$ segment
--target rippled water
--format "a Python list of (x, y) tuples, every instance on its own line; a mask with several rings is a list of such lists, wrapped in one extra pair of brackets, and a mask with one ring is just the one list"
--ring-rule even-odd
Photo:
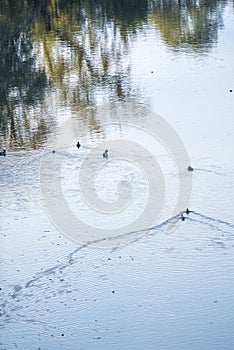
[[(0, 101), (0, 147), (7, 150), (7, 157), (0, 156), (0, 183), (1, 297), (0, 349), (124, 349), (214, 349), (231, 350), (233, 346), (233, 272), (234, 222), (232, 213), (233, 181), (234, 170), (232, 158), (234, 124), (233, 119), (233, 36), (234, 30), (233, 3), (228, 1), (191, 2), (179, 4), (175, 2), (140, 1), (121, 5), (119, 1), (98, 2), (56, 1), (41, 1), (36, 5), (26, 1), (23, 5), (16, 1), (14, 6), (0, 5), (1, 56)], [(195, 170), (190, 174), (185, 167), (179, 172), (168, 146), (148, 130), (149, 111), (162, 116), (181, 138), (189, 157), (182, 161), (191, 163)], [(72, 213), (94, 227), (93, 236), (77, 227), (72, 241), (63, 227), (74, 229), (63, 204), (57, 218), (53, 213), (62, 196)], [(174, 218), (174, 210), (178, 196), (180, 178), (183, 184), (192, 179), (192, 191), (188, 206), (191, 211), (182, 222), (178, 212)], [(91, 174), (85, 172), (84, 183), (80, 181), (80, 170), (84, 163), (88, 169), (98, 169), (94, 184), (103, 210), (93, 210), (86, 201), (94, 192), (90, 186)], [(136, 148), (126, 148), (126, 156), (122, 157), (122, 148), (109, 148), (109, 159), (103, 159), (102, 153), (114, 138), (122, 145), (126, 140), (137, 143)], [(151, 191), (164, 195), (163, 208), (145, 210)], [(118, 237), (97, 236), (98, 228), (118, 228)], [(157, 163), (161, 169), (164, 181), (148, 186), (152, 175), (158, 179)], [(141, 215), (144, 214), (137, 229), (125, 230), (125, 226)], [(127, 209), (114, 212), (113, 206), (120, 197)], [(156, 218), (149, 227), (147, 213)], [(49, 199), (53, 205), (45, 201), (45, 188)], [(68, 134), (65, 127), (69, 121), (71, 127)], [(173, 230), (168, 232), (168, 224), (173, 223)], [(75, 146), (79, 139), (81, 148)], [(105, 215), (109, 209), (112, 215)]]

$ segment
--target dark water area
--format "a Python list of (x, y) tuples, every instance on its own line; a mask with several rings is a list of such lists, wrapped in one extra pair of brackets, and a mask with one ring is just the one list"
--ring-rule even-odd
[[(69, 107), (72, 114), (91, 106), (96, 106), (100, 97), (108, 102), (129, 101), (137, 101), (141, 99), (132, 79), (132, 64), (129, 58), (132, 43), (147, 34), (148, 29), (154, 28), (159, 32), (166, 48), (176, 52), (185, 52), (194, 56), (207, 54), (217, 42), (219, 30), (223, 28), (223, 12), (228, 1), (139, 1), (23, 1), (0, 1), (0, 48), (1, 52), (0, 71), (0, 147), (11, 151), (17, 149), (36, 149), (43, 146), (58, 120), (56, 109)], [(98, 132), (100, 126), (93, 116), (90, 127)]]

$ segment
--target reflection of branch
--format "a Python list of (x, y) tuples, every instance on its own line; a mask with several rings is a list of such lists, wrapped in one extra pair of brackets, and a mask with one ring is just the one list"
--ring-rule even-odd
[(159, 27), (161, 33), (166, 43), (175, 49), (179, 47), (186, 47), (198, 51), (203, 51), (210, 47), (217, 39), (217, 33), (218, 29), (222, 24), (222, 14), (223, 8), (226, 4), (226, 0), (222, 3), (217, 0), (209, 1), (208, 0), (205, 6), (201, 1), (190, 0), (190, 1), (181, 0), (181, 1), (166, 0), (162, 2), (156, 2), (154, 5), (154, 9), (155, 13), (149, 17), (149, 21)]
[[(63, 17), (64, 23), (61, 23), (60, 30), (55, 31), (45, 38), (39, 38), (39, 31), (35, 36), (38, 47), (44, 47), (41, 51), (42, 61), (55, 84), (57, 84), (62, 92), (62, 97), (66, 103), (77, 108), (77, 103), (86, 105), (94, 102), (97, 88), (99, 90), (99, 94), (104, 92), (113, 98), (123, 98), (128, 95), (129, 85), (124, 82), (127, 78), (130, 72), (129, 66), (123, 66), (121, 61), (127, 48), (126, 44), (122, 41), (121, 36), (117, 33), (116, 28), (113, 24), (105, 23), (105, 27), (99, 30), (93, 25), (93, 21), (89, 19), (79, 24), (79, 31), (75, 31), (72, 26), (77, 27), (77, 22), (73, 23), (67, 23), (68, 19)], [(63, 31), (69, 27), (69, 30)], [(59, 31), (59, 37), (56, 35)], [(63, 54), (65, 49), (66, 55)], [(77, 81), (74, 82), (75, 76)]]
[[(39, 106), (44, 97), (44, 92), (48, 85), (47, 78), (50, 77), (56, 88), (57, 99), (59, 103), (75, 110), (95, 104), (97, 95), (110, 100), (124, 99), (131, 93), (130, 82), (130, 66), (122, 61), (126, 55), (131, 34), (136, 35), (137, 29), (141, 29), (147, 13), (147, 0), (139, 0), (134, 4), (125, 2), (100, 0), (74, 1), (51, 0), (47, 1), (33, 2), (25, 0), (22, 8), (17, 5), (16, 7), (6, 6), (4, 15), (6, 19), (7, 30), (0, 39), (2, 62), (7, 62), (7, 69), (3, 69), (4, 72), (13, 72), (13, 85), (9, 74), (6, 78), (7, 83), (6, 102), (11, 92), (11, 87), (15, 86), (17, 91), (12, 91), (15, 96), (15, 103), (8, 99), (10, 111), (4, 113), (10, 130), (11, 144), (21, 144), (30, 140), (33, 148), (36, 144), (30, 136), (30, 132), (41, 137), (40, 126), (44, 123), (40, 122), (43, 109), (41, 105), (37, 113), (35, 105)], [(45, 68), (47, 75), (43, 77), (43, 71), (39, 72), (34, 68), (39, 66)], [(93, 118), (93, 123), (97, 129), (101, 128)], [(5, 41), (12, 43), (6, 47)], [(35, 128), (35, 118), (37, 127)]]
[[(221, 2), (214, 0), (203, 2), (199, 0), (168, 0), (160, 1), (148, 0), (128, 1), (122, 2), (118, 0), (95, 0), (73, 1), (52, 0), (36, 2), (24, 0), (22, 10), (17, 1), (16, 7), (6, 6), (5, 12), (0, 27), (2, 34), (0, 38), (2, 83), (5, 89), (4, 103), (0, 104), (2, 118), (7, 121), (4, 127), (11, 130), (11, 142), (18, 144), (30, 139), (30, 133), (34, 127), (33, 131), (37, 138), (42, 138), (43, 122), (42, 114), (43, 108), (42, 102), (49, 84), (48, 77), (52, 79), (57, 94), (56, 98), (62, 106), (67, 106), (76, 111), (90, 105), (95, 105), (97, 98), (114, 101), (123, 100), (132, 95), (130, 79), (131, 71), (130, 63), (126, 62), (130, 40), (136, 36), (138, 31), (142, 30), (143, 23), (148, 21), (158, 27), (166, 43), (175, 49), (183, 47), (201, 52), (210, 47), (217, 38), (218, 27), (222, 25), (222, 12), (227, 0)], [(8, 98), (12, 92), (17, 97)], [(7, 24), (7, 30), (3, 30), (3, 24)], [(50, 107), (48, 101), (46, 108), (48, 111)], [(37, 112), (35, 106), (40, 106)], [(149, 16), (149, 9), (153, 14)], [(39, 66), (44, 68), (35, 69)], [(6, 0), (6, 4), (11, 3)], [(11, 87), (16, 87), (16, 91)]]
[[(25, 145), (29, 142), (31, 134), (37, 127), (40, 123), (41, 113), (36, 113), (36, 108), (40, 106), (42, 101), (45, 96), (45, 90), (48, 86), (48, 81), (44, 72), (38, 64), (36, 65), (36, 59), (30, 35), (27, 29), (23, 30), (20, 26), (20, 30), (17, 22), (11, 20), (6, 17), (6, 21), (8, 25), (6, 33), (2, 28), (2, 23), (0, 23), (0, 29), (3, 35), (0, 38), (0, 48), (1, 52), (0, 71), (5, 73), (1, 77), (0, 109), (1, 121), (2, 136), (0, 142), (5, 147), (13, 147)], [(8, 45), (5, 44), (7, 40)]]

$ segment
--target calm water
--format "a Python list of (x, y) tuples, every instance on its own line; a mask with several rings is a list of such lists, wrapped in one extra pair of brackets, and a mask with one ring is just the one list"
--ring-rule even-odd
[[(6, 157), (0, 155), (0, 209), (1, 273), (0, 296), (1, 303), (0, 349), (51, 350), (60, 348), (64, 350), (108, 349), (233, 350), (234, 298), (233, 275), (234, 271), (233, 166), (234, 126), (233, 118), (234, 102), (234, 7), (231, 1), (90, 1), (52, 1), (2, 1), (0, 5), (0, 151), (6, 149)], [(183, 223), (178, 217), (173, 218), (180, 191), (179, 180), (182, 186), (192, 183), (187, 204), (192, 211)], [(190, 174), (185, 167), (177, 168), (179, 161), (193, 165), (195, 171)], [(107, 238), (101, 234), (107, 230), (119, 233)], [(182, 140), (184, 151), (178, 151), (175, 140)], [(109, 148), (109, 160), (101, 158), (105, 148)], [(162, 119), (166, 124), (166, 139), (162, 135)], [(81, 220), (74, 230), (73, 215)], [(168, 220), (175, 225), (170, 233), (167, 229)], [(93, 228), (90, 232), (83, 228), (81, 221)], [(161, 193), (163, 202), (157, 207)], [(75, 146), (79, 139), (81, 148)]]

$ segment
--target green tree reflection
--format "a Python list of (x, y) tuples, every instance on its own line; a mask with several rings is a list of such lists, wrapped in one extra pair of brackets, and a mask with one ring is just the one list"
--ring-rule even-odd
[(147, 18), (147, 1), (136, 1), (133, 7), (133, 2), (109, 1), (91, 1), (51, 1), (47, 17), (39, 18), (35, 24), (34, 33), (34, 40), (41, 49), (41, 54), (48, 73), (54, 83), (58, 84), (63, 98), (72, 106), (93, 104), (97, 101), (94, 97), (102, 95), (112, 99), (123, 99), (130, 95), (131, 88), (129, 81), (130, 66), (127, 61), (128, 44), (131, 37), (135, 35), (137, 31), (142, 28), (143, 23)]
[(153, 12), (149, 17), (150, 24), (154, 23), (160, 30), (162, 37), (169, 46), (176, 50), (193, 51), (199, 53), (207, 52), (217, 40), (218, 30), (222, 25), (222, 14), (226, 1), (212, 0), (166, 0), (162, 1), (153, 1), (152, 4)]
[(1, 13), (0, 28), (0, 44), (2, 59), (0, 69), (1, 73), (0, 104), (0, 111), (1, 115), (0, 124), (1, 130), (7, 140), (8, 146), (19, 145), (29, 143), (31, 147), (39, 146), (49, 127), (49, 122), (42, 116), (49, 115), (47, 94), (50, 80), (58, 102), (62, 100), (63, 105), (75, 110), (96, 103), (98, 98), (114, 100), (127, 98), (132, 93), (129, 79), (130, 67), (127, 57), (129, 38), (135, 35), (142, 26), (147, 17), (147, 0), (129, 1), (128, 3), (121, 1), (66, 1), (58, 0), (42, 1), (27, 0), (23, 2), (6, 0), (0, 4)]
[[(160, 29), (162, 36), (167, 44), (174, 49), (180, 49), (193, 50), (197, 52), (205, 52), (217, 39), (218, 28), (222, 25), (222, 12), (226, 1), (209, 0), (91, 0), (17, 0), (1, 0), (0, 5), (0, 47), (1, 51), (0, 72), (0, 145), (40, 147), (49, 132), (51, 123), (54, 118), (54, 113), (51, 107), (51, 99), (55, 100), (55, 108), (62, 106), (68, 108), (72, 111), (83, 110), (88, 106), (94, 106), (101, 101), (115, 101), (136, 98), (131, 82), (131, 64), (129, 60), (129, 52), (130, 44), (149, 23), (155, 25)], [(99, 126), (92, 116), (92, 127), (98, 130)]]
[(33, 109), (40, 105), (45, 95), (46, 88), (48, 87), (48, 79), (44, 69), (37, 62), (29, 29), (25, 23), (28, 18), (20, 18), (19, 13), (19, 2), (13, 2), (3, 1), (1, 4), (0, 29), (0, 48), (1, 52), (0, 69), (0, 121), (1, 133), (7, 138), (8, 146), (19, 145), (23, 143), (27, 138), (32, 147), (31, 139), (37, 134), (43, 135), (44, 124), (40, 115), (33, 113)]

